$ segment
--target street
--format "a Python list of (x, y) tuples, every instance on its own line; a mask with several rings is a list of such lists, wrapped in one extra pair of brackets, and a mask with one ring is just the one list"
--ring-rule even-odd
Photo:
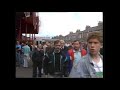
[[(25, 68), (21, 66), (20, 67), (16, 66), (16, 78), (32, 78), (32, 61), (31, 61), (28, 63), (29, 67), (27, 68)], [(45, 78), (45, 77), (44, 73), (41, 78)], [(49, 75), (48, 78), (51, 78)], [(39, 78), (38, 76), (37, 78)]]
[[(30, 66), (27, 68), (25, 68), (21, 66), (20, 67), (16, 66), (16, 78), (32, 78), (32, 61), (30, 61), (28, 65)], [(44, 78), (46, 76), (44, 75), (43, 74), (41, 78)]]
[[(16, 66), (16, 78), (32, 78), (32, 61), (29, 62), (29, 67), (27, 68), (25, 68), (21, 66), (20, 67)], [(44, 73), (41, 78), (45, 78), (45, 77)], [(48, 77), (48, 78), (52, 78), (49, 74)], [(65, 77), (63, 78), (67, 78), (69, 77)], [(37, 78), (39, 78), (38, 76)]]

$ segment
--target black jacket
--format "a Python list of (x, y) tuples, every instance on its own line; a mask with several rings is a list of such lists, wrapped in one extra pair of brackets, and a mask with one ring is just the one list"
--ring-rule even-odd
[(67, 45), (66, 47), (65, 45), (63, 49), (61, 47), (61, 51), (65, 54), (67, 53), (68, 49)]
[[(45, 65), (43, 65), (48, 67), (46, 69), (48, 70), (45, 70), (47, 73), (54, 74), (55, 70), (54, 60), (55, 62), (54, 57), (55, 53), (54, 52), (50, 52), (46, 54), (44, 62), (45, 61), (45, 63), (44, 63)], [(61, 60), (60, 63), (61, 61), (60, 66), (60, 71), (63, 75), (63, 73), (68, 71), (66, 70), (67, 66), (67, 63), (65, 54), (62, 52), (60, 52), (61, 59), (59, 60)]]
[(32, 61), (35, 62), (41, 62), (42, 63), (43, 58), (44, 54), (43, 50), (37, 51), (39, 50), (35, 50), (33, 53), (32, 57)]

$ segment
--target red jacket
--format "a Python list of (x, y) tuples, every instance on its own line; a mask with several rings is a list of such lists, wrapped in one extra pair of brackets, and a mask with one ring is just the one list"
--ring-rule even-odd
[[(71, 50), (68, 50), (69, 55), (71, 56), (72, 61), (73, 63), (74, 58), (74, 54), (73, 49), (69, 49)], [(85, 49), (82, 49), (81, 52), (81, 56), (85, 56), (87, 53)]]

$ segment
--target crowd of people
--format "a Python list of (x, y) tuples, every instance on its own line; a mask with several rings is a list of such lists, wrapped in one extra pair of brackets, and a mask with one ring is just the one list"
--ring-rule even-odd
[[(43, 74), (44, 74), (46, 78), (64, 78), (62, 77), (71, 78), (103, 78), (103, 50), (101, 45), (102, 41), (101, 38), (98, 33), (93, 33), (91, 34), (90, 34), (87, 40), (87, 43), (85, 44), (82, 43), (78, 40), (76, 40), (70, 43), (67, 43), (63, 40), (57, 40), (53, 42), (55, 43), (48, 42), (44, 42), (38, 45), (26, 42), (22, 42), (21, 45), (18, 40), (16, 46), (16, 62), (18, 66), (21, 66), (25, 68), (29, 68), (28, 62), (32, 59), (33, 65), (32, 64), (33, 72), (32, 77), (36, 78), (37, 77), (42, 77)], [(37, 72), (38, 69), (38, 74)], [(42, 71), (43, 69), (43, 72)]]

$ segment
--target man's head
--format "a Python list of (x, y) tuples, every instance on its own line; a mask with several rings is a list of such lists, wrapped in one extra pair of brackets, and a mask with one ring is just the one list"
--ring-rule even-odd
[(57, 52), (59, 52), (61, 47), (61, 44), (59, 40), (55, 40), (57, 41), (54, 41), (54, 45), (56, 53)]
[(91, 55), (95, 55), (98, 54), (99, 50), (100, 51), (102, 39), (101, 38), (100, 33), (95, 32), (93, 33), (92, 33), (89, 35), (87, 40), (88, 46), (89, 51)]
[(77, 40), (76, 39), (73, 43), (73, 47), (75, 50), (79, 50), (80, 48), (80, 42)]
[(65, 43), (64, 40), (60, 40), (61, 46), (61, 48), (64, 47)]
[(51, 46), (50, 42), (46, 42), (47, 47), (50, 47)]
[(25, 44), (23, 41), (21, 45), (24, 46)]
[(37, 50), (40, 51), (42, 49), (42, 45), (40, 44), (37, 45)]
[(18, 40), (17, 43), (18, 46), (20, 44)]
[(46, 45), (46, 42), (43, 42), (43, 45)]
[(30, 42), (30, 45), (32, 45), (32, 42)]
[(28, 41), (24, 44), (28, 45)]
[(42, 44), (38, 44), (38, 48), (41, 49), (42, 49)]

